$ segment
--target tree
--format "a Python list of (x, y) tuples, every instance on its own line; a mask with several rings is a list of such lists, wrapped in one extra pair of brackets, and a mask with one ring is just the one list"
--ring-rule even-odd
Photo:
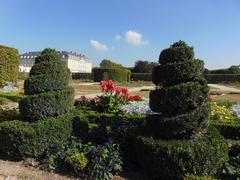
[(133, 69), (133, 72), (138, 73), (151, 73), (153, 68), (154, 67), (158, 65), (158, 63), (154, 62), (152, 62), (139, 60), (135, 62), (135, 65)]
[(240, 74), (240, 65), (232, 65), (232, 66), (228, 68), (228, 73), (231, 74)]
[(100, 67), (103, 68), (107, 68), (111, 69), (114, 68), (125, 69), (125, 67), (124, 67), (120, 64), (118, 64), (112, 61), (107, 59), (103, 59), (100, 64)]

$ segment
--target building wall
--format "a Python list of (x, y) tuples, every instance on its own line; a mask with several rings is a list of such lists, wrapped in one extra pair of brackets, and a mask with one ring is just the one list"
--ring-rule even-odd
[[(81, 55), (74, 54), (70, 54), (64, 53), (65, 54), (61, 54), (61, 59), (67, 63), (67, 65), (71, 72), (76, 73), (91, 73), (92, 71), (92, 63), (83, 56)], [(29, 72), (32, 66), (34, 65), (35, 59), (38, 56), (32, 55), (30, 55), (24, 54), (20, 56), (20, 62), (19, 71), (22, 72)]]

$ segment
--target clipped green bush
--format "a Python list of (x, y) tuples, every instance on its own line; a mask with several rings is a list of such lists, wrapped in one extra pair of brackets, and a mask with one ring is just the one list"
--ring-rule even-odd
[(0, 82), (0, 87), (4, 86), (7, 81), (13, 82), (15, 83), (17, 82), (19, 67), (19, 53), (17, 49), (12, 48), (0, 45)]
[(0, 152), (4, 153), (16, 158), (20, 158), (30, 157), (37, 158), (41, 157), (55, 144), (62, 143), (70, 137), (72, 133), (72, 121), (74, 117), (79, 113), (75, 112), (72, 112), (65, 115), (60, 116), (56, 118), (51, 118), (39, 121), (32, 123), (21, 121), (19, 120), (7, 121), (0, 123)]
[(68, 89), (64, 89), (57, 91), (50, 91), (42, 93), (29, 96), (28, 96), (19, 102), (20, 112), (25, 120), (29, 120), (34, 121), (41, 119), (45, 119), (49, 117), (56, 117), (59, 115), (66, 113), (72, 109), (72, 106), (74, 102), (73, 99), (73, 93), (74, 93), (72, 88), (66, 88)]
[(190, 61), (183, 61), (178, 63), (174, 62), (172, 63), (168, 63), (164, 65), (154, 67), (152, 73), (152, 80), (154, 84), (159, 85), (167, 85), (176, 84), (180, 82), (193, 81), (195, 81), (201, 79), (204, 69), (204, 65), (203, 61), (199, 60), (194, 60)]
[(147, 174), (151, 177), (158, 179), (174, 179), (178, 180), (183, 179), (185, 174), (191, 174), (197, 176), (211, 175), (215, 175), (217, 172), (228, 159), (228, 147), (222, 136), (218, 132), (217, 130), (211, 127), (208, 131), (207, 135), (198, 137), (188, 140), (170, 140), (166, 141), (164, 140), (154, 139), (151, 137), (139, 137), (136, 146), (139, 162)]
[(41, 93), (49, 91), (55, 91), (63, 89), (68, 85), (69, 81), (69, 74), (60, 73), (58, 74), (43, 74), (36, 76), (32, 76), (24, 81), (24, 93), (29, 95)]
[(30, 72), (30, 77), (25, 81), (24, 86), (25, 95), (29, 95), (19, 102), (19, 109), (22, 115), (25, 120), (34, 121), (51, 117), (55, 117), (59, 115), (63, 114), (69, 111), (73, 108), (74, 100), (74, 92), (72, 88), (68, 87), (68, 84), (71, 76), (68, 68), (65, 62), (61, 61), (59, 54), (55, 50), (51, 49), (45, 49), (40, 56), (36, 58), (36, 61)]
[(95, 82), (99, 82), (103, 80), (105, 81), (108, 80), (112, 80), (118, 82), (126, 82), (130, 81), (130, 78), (131, 74), (130, 70), (117, 68), (111, 68), (113, 69), (107, 68), (94, 68), (93, 71), (93, 77)]
[(155, 90), (150, 92), (150, 100), (149, 104), (151, 109), (156, 112), (160, 112), (165, 116), (172, 116), (187, 112), (195, 109), (199, 106), (200, 106), (205, 102), (207, 101), (208, 93), (208, 87), (206, 83), (205, 84), (201, 84), (198, 82), (185, 82), (187, 83), (182, 83), (175, 85)]
[(147, 118), (147, 125), (148, 131), (149, 131), (156, 137), (163, 139), (175, 139), (188, 138), (190, 133), (191, 135), (193, 131), (194, 132), (197, 132), (207, 127), (209, 123), (209, 116), (210, 108), (208, 104), (205, 104), (192, 111), (182, 114), (177, 115), (173, 117), (164, 117), (158, 114), (150, 115)]
[(170, 48), (164, 49), (160, 54), (159, 59), (159, 63), (163, 65), (169, 63), (177, 62), (188, 61), (194, 60), (194, 52), (193, 47), (189, 47), (184, 41), (179, 41), (170, 46)]

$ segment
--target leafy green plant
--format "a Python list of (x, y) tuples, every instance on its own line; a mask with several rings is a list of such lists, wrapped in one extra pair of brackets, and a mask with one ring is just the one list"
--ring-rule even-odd
[(84, 169), (87, 165), (88, 164), (88, 160), (83, 153), (76, 153), (74, 154), (73, 154), (69, 156), (66, 158), (66, 162), (70, 164), (73, 168), (75, 173), (78, 174), (82, 173)]
[(89, 176), (94, 179), (97, 180), (109, 180), (113, 178), (113, 176), (118, 174), (122, 172), (122, 162), (119, 151), (119, 147), (117, 144), (107, 143), (106, 144), (97, 146), (94, 148), (92, 150), (90, 154), (90, 161), (88, 169)]
[(219, 105), (215, 102), (214, 101), (211, 105), (211, 119), (219, 122), (223, 122), (230, 123), (239, 121), (237, 116), (229, 109), (225, 106), (223, 105)]
[(4, 109), (0, 107), (0, 122), (12, 120), (18, 117), (19, 115), (19, 113), (17, 109)]

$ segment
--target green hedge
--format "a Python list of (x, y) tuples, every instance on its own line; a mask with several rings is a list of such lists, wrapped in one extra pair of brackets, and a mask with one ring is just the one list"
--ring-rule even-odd
[(55, 117), (59, 115), (63, 114), (67, 112), (73, 108), (74, 98), (74, 92), (72, 88), (66, 88), (65, 90), (57, 91), (51, 91), (44, 93), (32, 95), (30, 95), (25, 98), (19, 102), (19, 109), (24, 119), (28, 120), (33, 121), (41, 119), (44, 119), (48, 117)]
[(207, 100), (208, 94), (208, 88), (207, 84), (201, 84), (198, 82), (185, 82), (187, 83), (183, 83), (176, 85), (172, 86), (154, 90), (150, 92), (150, 100), (149, 104), (151, 109), (156, 112), (160, 112), (165, 116), (171, 116), (176, 115), (180, 113), (184, 113), (191, 110), (195, 109), (200, 105)]
[(158, 114), (148, 115), (147, 118), (147, 128), (149, 133), (155, 137), (163, 139), (174, 139), (189, 138), (193, 132), (197, 132), (198, 130), (205, 129), (208, 125), (209, 116), (210, 108), (208, 104), (205, 104), (190, 112), (171, 117), (164, 117)]
[(28, 79), (24, 81), (24, 93), (27, 95), (35, 94), (50, 91), (55, 91), (63, 89), (68, 85), (70, 77), (71, 76), (67, 73), (62, 72), (60, 75), (59, 73), (53, 74), (55, 73), (49, 74), (44, 74), (32, 76), (28, 78)]
[(139, 162), (144, 171), (151, 177), (157, 179), (183, 179), (185, 174), (190, 174), (198, 176), (210, 175), (215, 175), (217, 172), (228, 159), (228, 147), (222, 136), (221, 137), (217, 130), (213, 128), (209, 128), (208, 134), (202, 137), (190, 140), (172, 140), (168, 141), (160, 140), (156, 140), (150, 137), (139, 137), (136, 146), (138, 157)]
[(201, 79), (204, 71), (204, 65), (203, 61), (199, 60), (190, 60), (192, 61), (187, 61), (170, 63), (163, 65), (157, 66), (153, 68), (152, 76), (152, 80), (154, 84), (159, 85), (168, 84), (166, 85), (173, 84), (177, 84), (180, 82), (193, 81), (197, 79)]
[(124, 69), (116, 69), (118, 68), (112, 69), (98, 68), (94, 68), (93, 71), (93, 78), (95, 82), (99, 82), (103, 80), (108, 80), (110, 79), (114, 81), (121, 82), (129, 82), (130, 80), (131, 74), (130, 70)]
[(93, 80), (93, 73), (72, 73), (72, 79), (77, 80)]
[(232, 139), (239, 140), (240, 138), (240, 123), (220, 123), (211, 121), (211, 124), (215, 126), (226, 139)]
[(0, 45), (0, 87), (4, 86), (7, 81), (13, 82), (15, 83), (17, 82), (19, 67), (19, 54), (17, 49), (12, 48)]
[(40, 120), (34, 123), (24, 122), (19, 120), (7, 121), (0, 123), (0, 151), (13, 157), (18, 158), (22, 158), (29, 157), (38, 158), (42, 156), (47, 152), (49, 148), (55, 144), (61, 143), (66, 141), (70, 137), (72, 133), (72, 120), (76, 113), (77, 112), (73, 112), (65, 115), (60, 116), (56, 118), (52, 118), (44, 120)]
[(230, 82), (240, 82), (240, 74), (206, 74), (205, 76), (209, 84), (210, 83), (215, 83)]
[(134, 81), (152, 81), (152, 74), (150, 73), (131, 73), (131, 80)]

